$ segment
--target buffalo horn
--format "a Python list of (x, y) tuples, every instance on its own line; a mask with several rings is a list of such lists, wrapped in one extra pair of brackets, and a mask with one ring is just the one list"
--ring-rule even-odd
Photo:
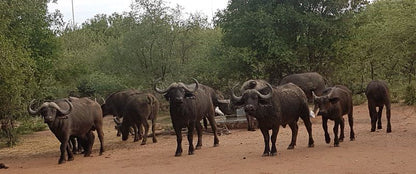
[(242, 98), (242, 96), (238, 97), (234, 94), (234, 89), (240, 84), (237, 83), (231, 90), (232, 95), (232, 99), (237, 102), (240, 102)]
[(47, 107), (49, 104), (49, 102), (46, 102), (44, 103), (39, 107), (35, 110), (32, 109), (32, 105), (34, 104), (35, 99), (33, 99), (28, 106), (28, 111), (31, 115), (35, 115), (38, 114), (38, 113), (43, 107)]
[(69, 109), (68, 110), (64, 110), (60, 107), (54, 102), (50, 102), (49, 105), (49, 106), (54, 108), (56, 109), (64, 115), (68, 115), (72, 111), (73, 107), (72, 103), (70, 102), (66, 99), (64, 101), (68, 103), (69, 107)]
[(199, 82), (194, 78), (191, 78), (194, 80), (195, 84), (195, 85), (194, 89), (190, 89), (187, 85), (184, 85), (181, 83), (180, 82), (181, 86), (182, 87), (189, 92), (193, 93), (197, 90), (199, 86)]
[(260, 92), (256, 90), (256, 91), (260, 97), (260, 98), (264, 99), (268, 99), (272, 97), (273, 91), (273, 90), (272, 86), (268, 83), (265, 84), (270, 88), (270, 92), (268, 94), (264, 95), (260, 93)]

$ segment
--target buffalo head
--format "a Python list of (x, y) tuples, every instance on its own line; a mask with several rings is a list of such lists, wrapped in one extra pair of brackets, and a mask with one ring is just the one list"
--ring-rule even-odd
[(250, 114), (256, 111), (263, 105), (270, 104), (268, 100), (272, 97), (273, 93), (271, 92), (273, 91), (271, 85), (267, 83), (268, 88), (270, 88), (270, 92), (267, 94), (262, 94), (256, 89), (247, 89), (243, 91), (242, 96), (237, 97), (234, 93), (234, 89), (238, 86), (236, 84), (232, 89), (232, 97), (233, 103), (234, 101), (237, 106), (243, 106), (246, 113)]
[(198, 88), (199, 83), (198, 82), (196, 79), (193, 79), (195, 83), (195, 86), (189, 85), (185, 85), (185, 84), (181, 82), (177, 83), (176, 82), (172, 83), (169, 87), (163, 90), (160, 89), (156, 87), (156, 82), (154, 85), (154, 90), (159, 93), (162, 94), (164, 94), (164, 97), (171, 103), (181, 104), (185, 98), (194, 98), (194, 93)]
[(29, 105), (28, 107), (28, 111), (31, 115), (35, 115), (39, 114), (43, 116), (45, 124), (46, 123), (52, 123), (55, 119), (56, 118), (63, 118), (67, 115), (70, 114), (73, 108), (73, 104), (66, 99), (64, 101), (68, 104), (69, 108), (66, 110), (62, 109), (56, 102), (44, 102), (41, 106), (34, 110), (33, 111), (32, 106), (35, 100), (32, 100)]
[(314, 111), (315, 115), (317, 111), (319, 108), (319, 112), (316, 114), (319, 115), (328, 114), (332, 107), (334, 107), (333, 105), (337, 103), (340, 99), (340, 98), (333, 95), (333, 91), (331, 88), (330, 93), (322, 96), (316, 96), (316, 94), (312, 91), (313, 98), (315, 106)]

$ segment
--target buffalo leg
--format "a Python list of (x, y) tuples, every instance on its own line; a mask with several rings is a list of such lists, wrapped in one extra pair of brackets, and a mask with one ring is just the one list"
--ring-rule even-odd
[[(140, 139), (139, 136), (140, 134), (141, 136), (141, 128), (140, 124), (133, 124), (133, 127), (132, 125), (134, 132), (134, 142), (136, 142)], [(130, 130), (131, 126), (130, 128), (130, 125), (128, 129)]]
[(248, 131), (255, 131), (253, 117), (247, 114), (246, 117), (247, 121)]
[(338, 133), (339, 127), (342, 121), (340, 118), (338, 118), (333, 121), (335, 122), (334, 125), (333, 129), (334, 135), (334, 147), (338, 147), (339, 146), (339, 142)]
[(193, 134), (195, 127), (195, 122), (191, 122), (188, 126), (188, 130), (187, 137), (189, 145), (188, 154), (189, 155), (193, 155), (194, 153), (193, 138)]
[(175, 154), (175, 156), (181, 156), (183, 149), (182, 151), (181, 141), (182, 143), (182, 138), (181, 129), (183, 129), (179, 126), (175, 126), (174, 124), (175, 133), (177, 138), (177, 146)]
[(69, 134), (68, 136), (64, 136), (64, 137), (60, 139), (61, 144), (60, 147), (60, 151), (61, 153), (60, 158), (58, 162), (58, 164), (61, 164), (65, 162), (66, 161), (65, 157), (65, 153), (67, 150), (69, 138)]
[(350, 128), (350, 141), (354, 141), (355, 140), (355, 136), (353, 123), (354, 122), (353, 117), (353, 111), (351, 108), (351, 111), (348, 115), (348, 120)]
[(157, 143), (157, 141), (155, 131), (155, 126), (156, 124), (155, 119), (156, 118), (152, 119), (152, 134), (153, 138), (152, 139), (153, 143)]
[(196, 129), (198, 138), (197, 142), (196, 149), (201, 149), (202, 145), (202, 124), (201, 126), (200, 122), (196, 122)]
[(306, 116), (302, 117), (301, 117), (307, 130), (309, 136), (308, 147), (314, 147), (314, 141), (312, 135), (312, 123), (311, 123), (309, 115)]
[(100, 141), (100, 150), (99, 155), (102, 155), (104, 151), (104, 135), (102, 127), (102, 124), (96, 124), (96, 129), (98, 137)]
[(392, 132), (391, 127), (391, 121), (390, 123), (391, 115), (391, 107), (389, 102), (386, 106), (386, 110), (387, 124), (387, 133), (388, 133)]
[(340, 123), (340, 132), (339, 141), (342, 142), (343, 142), (345, 136), (344, 133), (345, 123), (345, 119), (343, 118), (341, 118)]
[(368, 101), (368, 106), (371, 122), (371, 132), (374, 132), (375, 131), (377, 118), (376, 113), (377, 115), (376, 107), (373, 103), (372, 105), (373, 101)]
[(327, 123), (328, 119), (323, 117), (322, 118), (322, 125), (325, 135), (325, 141), (328, 145), (330, 142), (330, 136), (329, 136)]
[(142, 126), (143, 124), (144, 129), (144, 133), (142, 139), (143, 137), (141, 145), (145, 145), (147, 140), (149, 128), (149, 125), (146, 119), (142, 119), (141, 121), (142, 123), (137, 125), (139, 128), (141, 124)]
[(219, 145), (219, 141), (217, 133), (217, 129), (216, 124), (214, 117), (214, 113), (210, 116), (208, 116), (208, 120), (211, 126), (212, 132), (213, 130), (214, 138), (214, 147), (217, 147)]
[(296, 145), (298, 130), (298, 126), (296, 122), (293, 122), (289, 124), (290, 128), (291, 128), (292, 136), (291, 142), (288, 147), (287, 149), (294, 149), (294, 148)]
[(277, 151), (276, 144), (277, 137), (279, 130), (279, 126), (276, 126), (278, 127), (272, 129), (271, 141), (272, 145), (271, 151), (270, 155), (273, 156), (277, 155)]
[(207, 126), (208, 122), (207, 124), (207, 118), (205, 117), (203, 117), (203, 124), (206, 132), (207, 130)]
[(73, 161), (74, 159), (74, 158), (73, 154), (69, 145), (68, 144), (67, 149), (68, 161)]
[(382, 106), (384, 105), (380, 106), (378, 111), (377, 114), (377, 129), (382, 129), (382, 123), (381, 119), (382, 115), (382, 111), (384, 106)]
[(264, 140), (265, 146), (263, 154), (263, 156), (269, 156), (270, 154), (270, 145), (269, 147), (270, 138), (269, 131), (267, 129), (263, 128), (261, 128), (261, 130)]
[(82, 144), (83, 144), (82, 146), (86, 148), (83, 150), (85, 150), (84, 157), (89, 157), (91, 155), (95, 137), (92, 131), (89, 131), (86, 136), (86, 139), (82, 140)]

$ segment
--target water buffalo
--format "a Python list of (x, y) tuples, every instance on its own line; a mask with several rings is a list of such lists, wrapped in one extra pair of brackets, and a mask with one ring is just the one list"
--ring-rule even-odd
[[(390, 121), (391, 113), (391, 105), (390, 101), (389, 90), (386, 83), (382, 81), (374, 80), (369, 83), (366, 89), (365, 93), (367, 97), (368, 101), (368, 107), (371, 120), (371, 132), (375, 132), (376, 123), (377, 121), (377, 127), (378, 129), (382, 129), (381, 118), (384, 105), (386, 106), (387, 128), (387, 133), (391, 133), (391, 125)], [(376, 107), (379, 107), (378, 111), (377, 112)]]
[(178, 83), (173, 83), (167, 88), (163, 90), (156, 87), (156, 82), (154, 85), (154, 90), (159, 93), (164, 95), (164, 96), (169, 102), (170, 114), (172, 122), (177, 138), (177, 148), (174, 156), (180, 156), (182, 153), (182, 148), (181, 144), (182, 140), (181, 129), (187, 126), (188, 130), (188, 134), (187, 134), (189, 145), (188, 155), (192, 155), (194, 153), (193, 138), (193, 133), (196, 126), (198, 137), (198, 141), (195, 149), (201, 148), (202, 144), (202, 127), (200, 123), (201, 119), (205, 117), (209, 120), (214, 136), (214, 147), (219, 145), (219, 140), (217, 135), (216, 124), (214, 117), (214, 108), (212, 98), (209, 94), (210, 93), (203, 90), (208, 88), (203, 85), (198, 83), (198, 81), (194, 79), (196, 85), (186, 85), (180, 82)]
[(326, 87), (324, 78), (318, 73), (314, 72), (308, 72), (306, 73), (292, 74), (287, 76), (280, 80), (279, 85), (287, 84), (288, 83), (292, 83), (296, 85), (302, 89), (306, 95), (308, 99), (308, 102), (312, 103), (313, 99), (312, 92), (319, 96), (322, 95), (322, 94)]
[[(352, 96), (352, 92), (346, 87), (341, 85), (337, 85), (330, 88), (325, 89), (322, 96), (316, 96), (314, 92), (312, 92), (314, 98), (314, 102), (316, 106), (318, 106), (319, 110), (318, 115), (322, 115), (322, 124), (325, 134), (325, 139), (326, 143), (330, 143), (330, 137), (328, 133), (327, 123), (328, 119), (333, 120), (335, 122), (333, 130), (334, 132), (334, 146), (338, 148), (340, 140), (342, 142), (344, 138), (344, 120), (343, 115), (348, 114), (348, 120), (350, 128), (350, 139), (351, 141), (355, 140), (355, 134), (353, 128), (353, 111)], [(338, 132), (339, 126), (341, 130), (339, 138), (338, 137)]]
[(159, 102), (156, 97), (152, 94), (148, 93), (140, 93), (142, 94), (137, 94), (129, 98), (122, 113), (123, 119), (121, 126), (122, 140), (124, 141), (128, 139), (130, 127), (134, 127), (134, 133), (135, 137), (134, 140), (135, 142), (139, 140), (138, 135), (141, 135), (141, 129), (136, 129), (139, 128), (144, 127), (144, 132), (142, 141), (142, 145), (146, 144), (147, 137), (149, 129), (149, 125), (147, 120), (152, 120), (152, 130), (153, 142), (155, 143), (157, 142), (155, 134), (155, 123), (159, 108)]
[[(142, 92), (133, 89), (129, 89), (127, 90), (126, 90), (115, 92), (109, 95), (101, 106), (101, 108), (103, 112), (103, 117), (108, 115), (112, 115), (115, 116), (114, 121), (116, 125), (115, 127), (117, 131), (117, 136), (120, 136), (120, 129), (121, 123), (120, 118), (122, 118), (122, 113), (127, 101), (128, 101), (128, 98), (137, 94), (141, 94)], [(139, 135), (139, 140), (141, 137), (141, 135)]]
[[(276, 155), (277, 151), (275, 143), (280, 126), (285, 127), (289, 125), (292, 131), (292, 137), (291, 142), (288, 147), (288, 149), (293, 149), (296, 144), (298, 130), (298, 126), (297, 124), (299, 117), (303, 120), (309, 135), (308, 147), (314, 147), (314, 141), (312, 137), (312, 128), (309, 116), (309, 111), (305, 94), (301, 89), (292, 83), (286, 84), (273, 88), (270, 84), (266, 83), (269, 93), (263, 94), (256, 89), (246, 89), (242, 94), (242, 96), (238, 97), (232, 92), (232, 97), (235, 105), (239, 105), (244, 107), (245, 112), (255, 117), (258, 122), (258, 126), (263, 134), (265, 145), (263, 156)], [(272, 148), (268, 145), (271, 137)], [(272, 134), (270, 138), (269, 132), (270, 128), (272, 130)]]
[[(269, 83), (263, 80), (249, 80), (245, 82), (244, 82), (240, 89), (241, 94), (242, 93), (247, 90), (250, 89), (254, 89), (258, 90), (261, 94), (266, 95), (264, 94), (270, 93), (270, 90), (267, 85)], [(247, 130), (250, 131), (255, 131), (254, 118), (250, 114), (246, 113), (247, 123)]]
[[(28, 107), (28, 112), (32, 115), (40, 114), (44, 118), (44, 122), (48, 124), (49, 129), (54, 133), (57, 138), (61, 143), (60, 148), (61, 154), (58, 163), (60, 164), (66, 161), (65, 156), (65, 150), (68, 154), (68, 161), (73, 160), (73, 155), (68, 145), (68, 142), (71, 136), (80, 137), (91, 141), (90, 134), (92, 130), (96, 130), (101, 144), (100, 149), (100, 156), (104, 151), (104, 135), (102, 127), (103, 121), (101, 106), (96, 102), (87, 98), (76, 98), (72, 97), (68, 99), (59, 99), (49, 102), (44, 102), (42, 105), (33, 111), (32, 107), (34, 100), (31, 101)], [(90, 156), (92, 148), (91, 144), (84, 155), (85, 156)]]

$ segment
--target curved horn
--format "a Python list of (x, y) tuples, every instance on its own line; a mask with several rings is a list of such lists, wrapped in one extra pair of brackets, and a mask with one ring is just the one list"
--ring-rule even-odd
[(334, 88), (335, 87), (332, 87), (331, 90), (327, 96), (328, 96), (330, 99), (333, 92)]
[(237, 102), (240, 102), (242, 98), (242, 96), (238, 97), (234, 94), (234, 89), (240, 84), (237, 83), (231, 90), (232, 95), (232, 99)]
[(172, 86), (176, 85), (176, 83), (172, 83), (169, 87), (164, 90), (162, 90), (158, 88), (157, 88), (156, 84), (157, 86), (157, 82), (159, 82), (161, 78), (159, 78), (155, 80), (154, 83), (153, 87), (155, 91), (161, 94), (163, 94), (167, 92)]
[(28, 106), (28, 110), (29, 114), (34, 115), (38, 114), (38, 113), (43, 107), (47, 107), (49, 104), (49, 102), (46, 102), (44, 103), (39, 107), (35, 110), (32, 109), (32, 106), (35, 100), (36, 99), (33, 99)]
[(265, 84), (270, 88), (270, 92), (268, 94), (264, 95), (259, 92), (260, 91), (255, 90), (260, 97), (260, 98), (264, 99), (268, 99), (272, 97), (273, 95), (273, 90), (272, 86), (268, 83)]
[(195, 86), (193, 90), (192, 90), (186, 85), (181, 85), (181, 87), (182, 87), (189, 92), (193, 93), (197, 90), (199, 86), (199, 82), (194, 78), (191, 78), (194, 80), (195, 84)]
[(312, 91), (312, 95), (314, 99), (318, 98), (318, 96), (315, 96), (317, 95), (313, 92), (315, 91)]
[(121, 124), (120, 120), (116, 117), (113, 119), (114, 121), (117, 125)]
[(66, 99), (64, 101), (68, 103), (69, 107), (69, 109), (68, 110), (64, 110), (58, 106), (55, 102), (51, 102), (50, 101), (49, 106), (54, 108), (56, 109), (64, 115), (68, 115), (72, 111), (73, 107), (72, 103), (70, 102)]

